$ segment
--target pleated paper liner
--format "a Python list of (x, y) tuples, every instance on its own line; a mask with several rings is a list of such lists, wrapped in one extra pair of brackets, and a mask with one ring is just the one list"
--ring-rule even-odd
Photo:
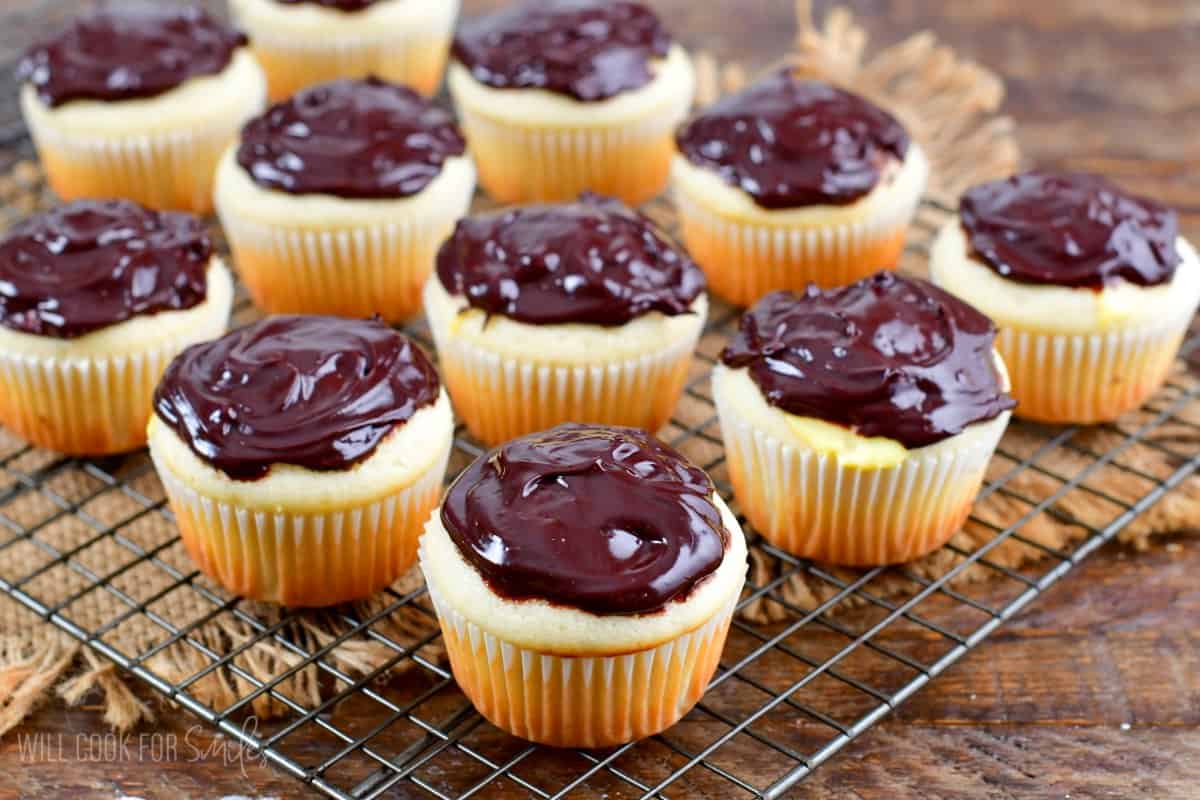
[[(477, 440), (491, 446), (566, 422), (603, 419), (613, 424), (657, 430), (669, 421), (687, 381), (692, 354), (703, 329), (707, 308), (705, 304), (686, 322), (687, 328), (662, 351), (586, 365), (563, 365), (531, 358), (517, 358), (491, 349), (463, 335), (452, 334), (453, 321), (446, 311), (429, 311), (426, 316), (439, 358), (440, 373), (454, 402), (457, 415)], [(426, 292), (436, 292), (441, 290), (431, 281)]]
[[(628, 654), (559, 656), (523, 646), (488, 632), (471, 621), (444, 596), (445, 586), (430, 580), (428, 588), (442, 626), (442, 633), (457, 682), (478, 710), (494, 724), (524, 738), (557, 747), (609, 747), (656, 734), (673, 725), (701, 698), (719, 661), (740, 588), (702, 625), (650, 648)], [(420, 559), (427, 564), (429, 554), (422, 540)]]
[[(238, 18), (238, 2), (229, 3), (231, 14), (250, 38), (255, 55), (267, 74), (269, 95), (273, 103), (286, 98), (304, 87), (338, 78), (375, 76), (388, 81), (406, 84), (426, 95), (436, 94), (447, 61), (452, 27), (460, 11), (459, 0), (446, 0), (429, 6), (422, 23), (402, 29), (395, 25), (373, 24), (368, 32), (342, 29), (325, 30), (326, 36), (314, 42), (310, 37), (296, 37), (289, 26), (281, 30), (261, 23), (253, 25), (252, 18)], [(350, 22), (350, 29), (359, 27)]]
[[(446, 663), (431, 602), (425, 595), (408, 602), (422, 584), (414, 570), (385, 592), (349, 607), (293, 614), (274, 605), (234, 601), (203, 577), (170, 589), (195, 569), (163, 508), (164, 492), (145, 453), (99, 462), (77, 462), (27, 445), (9, 431), (0, 431), (0, 575), (49, 607), (61, 603), (72, 622), (124, 653), (144, 655), (143, 666), (172, 685), (187, 681), (190, 697), (214, 709), (226, 709), (253, 692), (256, 681), (278, 680), (272, 690), (303, 708), (313, 708), (342, 684), (328, 681), (328, 670), (386, 678), (414, 665), (396, 647), (411, 648), (426, 661)], [(951, 587), (983, 592), (996, 568), (1022, 569), (1129, 517), (1128, 506), (1137, 503), (1200, 448), (1200, 402), (1186, 395), (1200, 379), (1179, 360), (1168, 385), (1143, 408), (1110, 425), (1076, 432), (1068, 441), (1054, 428), (1014, 422), (987, 469), (989, 481), (969, 521), (944, 549), (872, 579), (868, 591), (881, 602), (912, 595), (914, 585), (941, 577), (1008, 527), (1019, 524), (1021, 532), (989, 550), (986, 561), (959, 572)], [(924, 275), (923, 250), (966, 185), (1011, 172), (1020, 160), (1011, 121), (998, 114), (1004, 88), (995, 74), (961, 58), (926, 32), (868, 56), (865, 35), (844, 9), (834, 9), (817, 29), (808, 2), (800, 2), (797, 51), (788, 59), (798, 68), (849, 87), (896, 111), (923, 147), (934, 167), (931, 182), (911, 233), (903, 268)], [(38, 701), (54, 693), (71, 703), (101, 689), (107, 721), (122, 730), (154, 715), (111, 663), (7, 598), (0, 598), (0, 733), (16, 725)], [(689, 385), (662, 437), (709, 470), (727, 499), (731, 492), (707, 376), (736, 322), (737, 310), (716, 302), (688, 375)], [(756, 624), (796, 617), (796, 609), (812, 609), (838, 592), (836, 582), (855, 580), (854, 570), (824, 569), (824, 578), (796, 571), (758, 542), (751, 549), (751, 585), (775, 587), (740, 613)], [(1141, 548), (1157, 536), (1190, 530), (1200, 514), (1200, 480), (1190, 477), (1127, 525), (1119, 538)], [(0, 228), (54, 203), (38, 165), (22, 161), (0, 179)], [(697, 58), (702, 103), (747, 79), (738, 65), (719, 66), (701, 54)], [(288, 711), (286, 704), (261, 691), (245, 707), (262, 719)], [(476, 445), (461, 437), (451, 459), (450, 477), (467, 464)], [(673, 231), (677, 221), (668, 203), (656, 199), (646, 210)], [(233, 324), (247, 323), (259, 314), (242, 298)], [(188, 642), (174, 640), (150, 615), (186, 631)], [(301, 655), (335, 643), (319, 667)], [(371, 634), (341, 639), (362, 620), (371, 620)], [(851, 618), (859, 593), (830, 612)], [(34, 538), (71, 560), (55, 560)], [(417, 324), (412, 332), (428, 343), (427, 327)], [(33, 537), (13, 532), (37, 527)], [(159, 561), (138, 558), (136, 548)], [(1115, 447), (1119, 454), (1096, 462)], [(146, 609), (131, 613), (130, 601)]]

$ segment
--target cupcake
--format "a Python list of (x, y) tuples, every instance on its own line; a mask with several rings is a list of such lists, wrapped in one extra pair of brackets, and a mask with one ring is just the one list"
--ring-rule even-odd
[(271, 100), (281, 100), (306, 87), (339, 78), (362, 78), (373, 76), (412, 87), (426, 96), (434, 94), (442, 79), (453, 25), (459, 10), (460, 0), (230, 0), (230, 9), (237, 22), (250, 36), (254, 53), (266, 72)]
[(636, 426), (655, 431), (667, 422), (684, 386), (691, 357), (707, 314), (703, 274), (683, 252), (667, 241), (647, 218), (608, 198), (586, 193), (574, 204), (530, 206), (463, 219), (438, 253), (436, 271), (425, 287), (424, 304), (447, 384), (459, 415), (477, 438), (491, 445), (567, 421)]
[(489, 194), (501, 202), (568, 201), (586, 189), (614, 196), (636, 205), (660, 193), (666, 183), (672, 152), (671, 134), (691, 106), (695, 81), (690, 59), (648, 7), (630, 0), (526, 0), (520, 4), (461, 24), (454, 40), (448, 83), (480, 171), (480, 182)]
[(364, 597), (392, 583), (414, 563), (420, 529), (439, 499), (453, 434), (451, 408), (431, 363), (411, 341), (380, 322), (312, 316), (276, 316), (239, 329), (220, 339), (188, 348), (169, 365), (155, 394), (149, 430), (150, 452), (189, 553), (202, 571), (236, 595), (293, 606), (322, 606)]
[(479, 458), (451, 485), (441, 509), (429, 519), (420, 546), (420, 560), (456, 681), (484, 717), (513, 735), (560, 747), (608, 747), (652, 735), (673, 725), (699, 700), (715, 670), (747, 571), (747, 548), (740, 527), (704, 472), (644, 431), (570, 424), (515, 440)]
[(1008, 422), (1012, 406), (1003, 361), (994, 351), (995, 328), (983, 314), (930, 284), (883, 271), (842, 289), (822, 290), (813, 285), (803, 294), (780, 292), (766, 296), (742, 317), (738, 330), (714, 370), (713, 387), (734, 491), (749, 521), (770, 543), (798, 556), (845, 565), (874, 566), (908, 561), (940, 547), (961, 527), (979, 490), (986, 466)]
[(1157, 203), (1128, 193), (1098, 175), (1030, 172), (972, 187), (962, 198), (959, 214), (941, 229), (932, 248), (930, 268), (933, 282), (991, 315), (1001, 329), (996, 343), (1009, 368), (1019, 416), (1058, 423), (1092, 423), (1111, 420), (1140, 405), (1164, 383), (1200, 300), (1200, 263), (1194, 248), (1179, 235), (1176, 213)]
[(234, 300), (232, 277), (216, 255), (204, 224), (188, 214), (151, 211), (130, 201), (77, 201), (17, 224), (0, 241), (0, 423), (35, 445), (74, 455), (108, 455), (143, 447), (155, 384), (171, 359), (186, 347), (224, 332)]
[(218, 159), (244, 121), (261, 110), (265, 101), (265, 80), (242, 35), (195, 7), (186, 9), (141, 6), (130, 8), (102, 8), (79, 18), (57, 36), (28, 50), (18, 66), (22, 109), (52, 189), (63, 199), (125, 197), (154, 208), (208, 213), (211, 209), (212, 178)]
[(819, 81), (804, 80), (786, 68), (717, 102), (681, 127), (676, 136), (677, 152), (670, 177), (685, 243), (706, 272), (714, 293), (737, 305), (749, 305), (773, 290), (803, 290), (810, 282), (826, 288), (849, 283), (896, 264), (903, 249), (906, 232), (924, 188), (929, 168), (921, 149), (892, 115), (854, 94)]
[(238, 143), (223, 156), (216, 177), (216, 205), (239, 272), (255, 302), (269, 312), (322, 313), (361, 318), (377, 314), (394, 323), (419, 313), (422, 287), (431, 272), (436, 251), (458, 218), (467, 212), (474, 189), (474, 168), (465, 153), (465, 144), (451, 116), (411, 90), (373, 79), (342, 80), (306, 89), (248, 122)]

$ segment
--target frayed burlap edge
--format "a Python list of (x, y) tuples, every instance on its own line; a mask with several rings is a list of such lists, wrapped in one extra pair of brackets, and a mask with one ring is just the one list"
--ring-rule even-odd
[[(398, 658), (397, 646), (418, 646), (437, 628), (432, 616), (407, 605), (401, 607), (393, 594), (383, 593), (345, 608), (303, 613), (276, 625), (289, 612), (276, 606), (245, 602), (239, 607), (259, 623), (253, 626), (227, 611), (189, 631), (193, 643), (174, 643), (143, 662), (152, 674), (172, 684), (194, 677), (212, 663), (199, 646), (219, 654), (240, 651), (232, 662), (237, 669), (215, 669), (188, 687), (188, 692), (203, 704), (223, 710), (255, 690), (254, 682), (278, 681), (271, 691), (309, 709), (324, 700), (319, 667), (311, 663), (295, 669), (304, 659), (301, 653), (314, 653), (339, 639), (354, 627), (354, 620), (373, 620), (372, 631), (391, 643), (358, 636), (336, 644), (323, 659), (326, 665), (356, 679), (376, 672), (381, 681), (412, 666), (412, 660)], [(0, 736), (15, 727), (43, 701), (55, 694), (70, 707), (99, 694), (107, 723), (121, 731), (155, 718), (154, 709), (136, 696), (118, 666), (49, 625), (15, 602), (5, 599), (0, 604)], [(110, 643), (130, 655), (148, 651), (167, 634), (146, 621), (134, 631), (119, 631)], [(248, 705), (246, 711), (264, 720), (287, 712), (287, 704), (264, 692)], [(182, 619), (190, 619), (212, 608), (205, 600), (189, 597), (180, 599)], [(415, 569), (391, 587), (401, 597), (420, 587), (421, 577)], [(422, 647), (421, 654), (437, 660), (442, 655), (440, 644)], [(113, 599), (106, 611), (113, 615), (124, 609)], [(261, 629), (272, 629), (272, 635), (263, 639)]]

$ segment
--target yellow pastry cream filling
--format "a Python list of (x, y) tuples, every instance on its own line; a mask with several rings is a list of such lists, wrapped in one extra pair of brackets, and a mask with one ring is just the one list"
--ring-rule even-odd
[(845, 465), (866, 469), (880, 469), (896, 466), (904, 460), (908, 451), (900, 442), (884, 437), (864, 437), (845, 427), (814, 418), (797, 416), (781, 411), (794, 435), (808, 447), (824, 456), (836, 456), (839, 462)]

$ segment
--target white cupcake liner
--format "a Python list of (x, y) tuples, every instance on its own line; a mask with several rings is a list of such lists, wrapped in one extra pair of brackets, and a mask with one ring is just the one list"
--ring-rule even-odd
[(526, 127), (481, 114), (458, 102), (462, 126), (479, 169), (481, 186), (494, 198), (504, 203), (561, 202), (575, 199), (582, 191), (591, 191), (620, 198), (630, 205), (637, 205), (659, 194), (666, 185), (673, 151), (673, 130), (686, 114), (685, 103), (623, 126)]
[(277, 29), (249, 24), (249, 20), (239, 20), (248, 29), (253, 48), (267, 75), (270, 97), (275, 101), (283, 99), (305, 87), (341, 78), (364, 78), (371, 76), (410, 87), (426, 95), (432, 95), (440, 85), (448, 56), (451, 32), (460, 7), (460, 0), (441, 0), (436, 4), (441, 12), (419, 27), (392, 26), (386, 29), (375, 28), (367, 32), (329, 29), (320, 37), (303, 36), (286, 27)]
[[(214, 173), (223, 151), (237, 136), (242, 124), (266, 104), (265, 86), (254, 102), (244, 108), (215, 110), (210, 125), (148, 132), (132, 131), (122, 137), (55, 128), (52, 115), (24, 113), (52, 189), (64, 200), (119, 197), (133, 200), (151, 208), (180, 210), (203, 214), (211, 211)], [(23, 93), (22, 103), (37, 101)], [(120, 114), (120, 107), (114, 107), (113, 114)]]
[(837, 457), (785, 442), (755, 426), (725, 394), (719, 381), (714, 381), (714, 393), (731, 477), (740, 506), (757, 531), (771, 543), (792, 554), (820, 561), (855, 566), (872, 566), (909, 561), (941, 546), (961, 527), (978, 493), (985, 471), (1009, 421), (1008, 411), (992, 420), (972, 425), (966, 431), (929, 447), (909, 451), (903, 462), (891, 467), (867, 468), (842, 464)]
[(228, 310), (186, 334), (147, 344), (142, 351), (123, 355), (50, 357), (0, 350), (0, 422), (37, 445), (73, 455), (104, 455), (135, 450), (146, 444), (146, 426), (152, 412), (154, 390), (167, 364), (187, 346), (219, 336), (226, 329)]
[(236, 209), (218, 208), (238, 270), (257, 305), (273, 313), (312, 313), (361, 318), (378, 314), (391, 323), (405, 321), (421, 311), (421, 291), (434, 266), (437, 249), (452, 230), (456, 219), (469, 208), (471, 185), (458, 204), (410, 218), (399, 212), (388, 222), (349, 228), (324, 230), (255, 221)]
[(719, 659), (739, 593), (735, 592), (730, 602), (701, 627), (655, 647), (632, 653), (610, 656), (557, 655), (526, 648), (497, 637), (467, 619), (447, 602), (432, 582), (427, 586), (439, 619), (455, 679), (480, 713), (500, 728), (525, 739), (561, 747), (606, 747), (644, 738), (669, 728), (693, 707), (705, 691)]
[(567, 421), (636, 427), (654, 432), (668, 421), (686, 382), (688, 365), (704, 325), (701, 319), (694, 332), (661, 351), (635, 358), (584, 365), (559, 365), (535, 358), (523, 359), (503, 355), (458, 336), (450, 335), (441, 322), (431, 318), (430, 324), (445, 380), (457, 413), (476, 437), (488, 444), (497, 444), (527, 433), (546, 429)]
[(764, 295), (777, 290), (803, 290), (810, 282), (825, 287), (846, 285), (882, 269), (895, 267), (894, 263), (880, 263), (873, 255), (893, 242), (896, 257), (901, 253), (904, 235), (919, 203), (919, 193), (882, 206), (879, 213), (852, 222), (827, 225), (801, 225), (771, 224), (730, 217), (711, 211), (701, 199), (694, 198), (677, 183), (673, 192), (685, 244), (705, 269), (712, 292), (739, 305), (751, 305)]
[(1004, 326), (999, 332), (995, 343), (1008, 367), (1012, 382), (1012, 394), (1018, 403), (1015, 413), (1019, 416), (1050, 422), (1085, 424), (1111, 420), (1141, 405), (1162, 386), (1170, 371), (1181, 342), (1189, 327), (1193, 315), (1189, 313), (1167, 321), (1158, 320), (1136, 328), (1092, 334), (1056, 334), (1025, 331)]
[(248, 508), (209, 497), (191, 487), (151, 450), (151, 455), (190, 555), (204, 573), (236, 595), (291, 606), (325, 606), (365, 597), (391, 584), (414, 564), (420, 534), (431, 509), (437, 506), (452, 444), (449, 439), (427, 470), (414, 483), (374, 501), (308, 513)]

